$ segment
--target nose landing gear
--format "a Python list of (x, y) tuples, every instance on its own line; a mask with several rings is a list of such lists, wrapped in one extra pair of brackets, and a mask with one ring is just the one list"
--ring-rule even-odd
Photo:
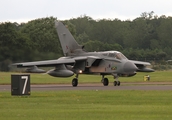
[(121, 83), (120, 82), (118, 79), (119, 76), (118, 75), (114, 75), (114, 79), (116, 79), (114, 82), (114, 86), (120, 86)]

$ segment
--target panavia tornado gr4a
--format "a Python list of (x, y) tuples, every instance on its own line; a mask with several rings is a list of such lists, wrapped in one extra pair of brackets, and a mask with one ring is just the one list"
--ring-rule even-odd
[(75, 73), (75, 78), (73, 78), (72, 82), (72, 86), (76, 87), (78, 84), (78, 80), (79, 74), (98, 74), (102, 76), (101, 82), (102, 82), (104, 86), (108, 86), (109, 82), (108, 78), (104, 76), (109, 75), (115, 76), (114, 77), (115, 81), (114, 82), (114, 86), (120, 86), (120, 82), (117, 77), (128, 77), (136, 75), (136, 72), (153, 72), (154, 70), (150, 68), (145, 67), (151, 64), (147, 62), (135, 61), (127, 59), (121, 52), (117, 51), (113, 51), (93, 52), (88, 52), (84, 51), (84, 46), (79, 45), (74, 38), (70, 32), (64, 25), (63, 23), (59, 21), (55, 21), (55, 27), (57, 31), (61, 45), (63, 51), (64, 57), (60, 57), (59, 59), (42, 61), (27, 62), (19, 63), (15, 63), (11, 65), (15, 65), (18, 67), (28, 67), (30, 72), (42, 72), (42, 70), (37, 68), (38, 67), (55, 67), (54, 69), (47, 71), (47, 75), (48, 74), (55, 77), (70, 77), (74, 75)]

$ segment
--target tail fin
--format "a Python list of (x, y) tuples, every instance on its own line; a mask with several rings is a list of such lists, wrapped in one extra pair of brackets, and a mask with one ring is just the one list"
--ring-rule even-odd
[(62, 22), (58, 21), (55, 21), (55, 27), (57, 31), (61, 45), (63, 52), (64, 56), (67, 56), (79, 54), (84, 52), (83, 50), (83, 46), (80, 46), (76, 41), (68, 29), (64, 26)]

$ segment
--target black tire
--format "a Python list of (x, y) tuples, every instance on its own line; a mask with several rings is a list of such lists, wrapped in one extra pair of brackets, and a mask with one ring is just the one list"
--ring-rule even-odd
[(114, 86), (117, 86), (117, 81), (114, 81)]
[(120, 86), (120, 81), (117, 81), (117, 85)]
[(103, 84), (104, 86), (108, 86), (109, 82), (108, 78), (104, 78), (103, 80)]
[(73, 87), (77, 87), (78, 83), (78, 79), (76, 78), (75, 77), (72, 81), (72, 85)]

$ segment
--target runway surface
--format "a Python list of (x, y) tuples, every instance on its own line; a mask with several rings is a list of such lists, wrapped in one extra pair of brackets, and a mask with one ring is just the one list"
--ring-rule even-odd
[[(89, 83), (91, 84), (80, 84), (76, 87), (72, 87), (72, 85), (70, 84), (56, 84), (40, 85), (31, 85), (31, 91), (47, 91), (64, 90), (172, 90), (172, 83), (170, 82), (161, 82), (153, 83), (155, 82), (151, 83), (153, 82), (149, 83), (122, 83), (122, 85), (120, 86), (114, 86), (111, 84), (108, 86), (102, 86), (104, 85), (97, 83), (96, 85), (95, 83), (93, 84)], [(11, 85), (0, 85), (0, 92), (5, 91), (11, 91)]]

